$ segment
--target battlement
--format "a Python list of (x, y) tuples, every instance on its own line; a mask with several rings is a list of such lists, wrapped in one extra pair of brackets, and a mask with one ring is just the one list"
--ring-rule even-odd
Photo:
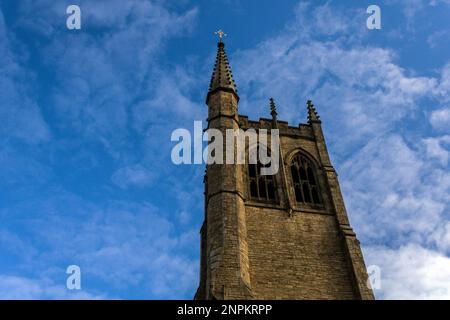
[[(281, 136), (290, 136), (301, 137), (310, 139), (314, 140), (314, 136), (312, 128), (309, 124), (305, 124), (301, 123), (297, 126), (290, 126), (288, 122), (281, 120), (277, 120), (279, 132)], [(244, 115), (239, 115), (239, 124), (242, 129), (253, 129), (257, 130), (260, 129), (272, 129), (272, 119), (265, 118), (261, 118), (257, 121), (248, 119), (248, 116)]]

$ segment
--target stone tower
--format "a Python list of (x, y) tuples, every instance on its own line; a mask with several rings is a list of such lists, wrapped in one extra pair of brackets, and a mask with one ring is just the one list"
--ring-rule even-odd
[(238, 113), (239, 98), (225, 51), (225, 44), (220, 40), (218, 44), (216, 62), (206, 100), (208, 107), (208, 128), (215, 128), (223, 132), (227, 129), (269, 129), (278, 129), (280, 140), (280, 160), (278, 173), (272, 176), (263, 176), (259, 174), (260, 164), (208, 164), (204, 180), (205, 188), (205, 216), (201, 231), (201, 252), (200, 283), (194, 299), (374, 299), (372, 291), (367, 285), (367, 274), (359, 242), (349, 223), (336, 173), (330, 161), (322, 131), (320, 119), (311, 101), (307, 102), (308, 123), (291, 126), (285, 121), (278, 120), (275, 102), (270, 98), (271, 118), (253, 121)]

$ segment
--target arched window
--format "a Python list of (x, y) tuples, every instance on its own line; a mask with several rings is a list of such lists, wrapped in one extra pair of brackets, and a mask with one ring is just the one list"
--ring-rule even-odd
[(298, 153), (293, 159), (290, 167), (295, 194), (296, 199), (298, 203), (315, 204), (320, 204), (322, 203), (319, 190), (318, 181), (316, 176), (314, 167), (311, 162), (304, 156)]
[(258, 160), (258, 164), (248, 164), (248, 169), (250, 196), (253, 200), (264, 201), (269, 201), (273, 202), (277, 200), (276, 192), (275, 175), (261, 175), (261, 168), (266, 167), (270, 167), (270, 163), (266, 165), (262, 165)]

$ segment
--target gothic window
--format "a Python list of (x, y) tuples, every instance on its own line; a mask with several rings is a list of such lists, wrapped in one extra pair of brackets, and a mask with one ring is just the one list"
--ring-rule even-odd
[(300, 154), (297, 154), (292, 161), (290, 168), (293, 182), (296, 200), (298, 203), (307, 204), (320, 204), (322, 203), (319, 190), (318, 181), (316, 176), (314, 167), (310, 161), (307, 158)]
[(250, 197), (254, 200), (263, 201), (268, 201), (272, 202), (277, 200), (276, 194), (275, 175), (261, 175), (261, 168), (266, 167), (270, 167), (270, 163), (267, 165), (262, 165), (258, 160), (258, 164), (248, 164), (249, 184), (250, 193)]

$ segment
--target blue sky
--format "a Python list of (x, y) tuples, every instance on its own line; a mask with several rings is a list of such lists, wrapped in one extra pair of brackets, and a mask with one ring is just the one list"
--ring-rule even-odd
[[(192, 298), (198, 284), (199, 230), (203, 216), (203, 165), (181, 166), (172, 165), (170, 133), (177, 128), (193, 129), (193, 121), (206, 119), (205, 97), (214, 61), (216, 46), (215, 32), (219, 27), (227, 31), (226, 48), (241, 98), (239, 110), (253, 118), (268, 117), (268, 97), (276, 98), (280, 118), (294, 124), (306, 121), (305, 100), (313, 99), (320, 114), (332, 159), (339, 175), (350, 219), (359, 237), (367, 263), (381, 268), (381, 289), (375, 291), (377, 298), (450, 298), (450, 0), (323, 1), (196, 1), (92, 0), (79, 2), (44, 0), (24, 1), (1, 0), (0, 5), (0, 234), (0, 298), (60, 299), (95, 298), (145, 299)], [(66, 7), (78, 3), (82, 13), (82, 30), (75, 31), (66, 29)], [(72, 264), (81, 266), (82, 291), (66, 290), (66, 267)], [(382, 30), (366, 29), (366, 9), (371, 3), (381, 6)]]

